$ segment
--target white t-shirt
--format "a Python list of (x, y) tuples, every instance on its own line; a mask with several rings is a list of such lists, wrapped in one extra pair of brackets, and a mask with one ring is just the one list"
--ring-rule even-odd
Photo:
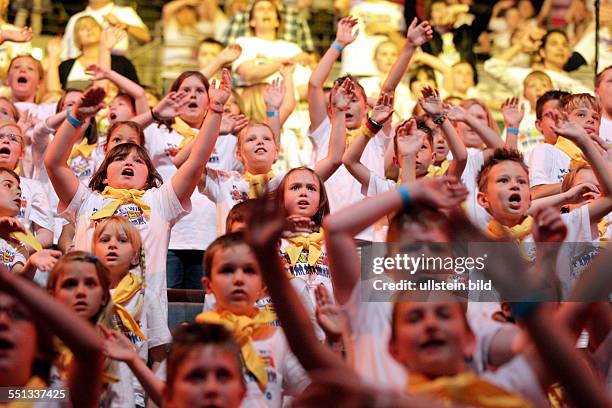
[[(351, 175), (344, 165), (341, 165), (329, 179), (325, 183), (326, 192), (328, 197), (331, 212), (333, 213), (342, 209), (356, 202), (361, 201), (364, 197), (360, 183)], [(368, 143), (361, 157), (360, 161), (371, 171), (380, 177), (384, 177), (384, 157), (385, 149), (392, 136), (387, 136), (381, 131)], [(331, 122), (327, 116), (318, 128), (308, 134), (309, 137), (313, 144), (312, 166), (317, 162), (327, 156), (331, 132)], [(357, 238), (371, 241), (374, 231), (374, 227), (370, 227), (357, 235)]]
[[(395, 90), (394, 101), (394, 111), (393, 120), (401, 120), (412, 116), (412, 112), (416, 104), (416, 100), (414, 100), (407, 85), (400, 82)], [(373, 77), (361, 78), (359, 83), (364, 89), (368, 98), (378, 98), (380, 94), (382, 86), (384, 83), (384, 79), (379, 76), (371, 76)]]
[[(261, 64), (265, 63), (267, 59), (280, 58), (292, 58), (304, 51), (297, 44), (282, 40), (267, 40), (255, 37), (240, 37), (234, 42), (242, 47), (242, 53), (240, 57), (232, 63), (232, 71), (236, 72), (239, 67), (245, 62), (252, 61), (257, 64)], [(311, 68), (297, 64), (293, 76), (296, 87), (307, 85), (311, 74)], [(255, 82), (259, 83), (263, 82), (267, 83), (271, 83), (273, 79), (280, 78), (280, 74), (276, 73), (262, 80)], [(238, 86), (254, 85), (253, 84), (238, 78)]]
[[(235, 205), (248, 199), (249, 187), (249, 183), (245, 180), (243, 175), (235, 171), (229, 172), (208, 168), (206, 170), (206, 184), (204, 188), (200, 185), (198, 190), (216, 204), (217, 212), (217, 226), (218, 234), (221, 235), (225, 233), (225, 223), (230, 210)], [(284, 173), (277, 175), (266, 184), (265, 191), (272, 191), (276, 189), (286, 174)]]
[[(104, 16), (112, 14), (118, 18), (122, 24), (144, 28), (146, 27), (142, 20), (132, 7), (120, 7), (112, 2), (98, 9), (93, 9), (89, 6), (83, 11), (72, 15), (66, 25), (65, 32), (62, 42), (62, 52), (59, 58), (63, 61), (72, 58), (77, 58), (81, 53), (75, 42), (76, 33), (75, 32), (75, 25), (78, 19), (85, 16), (91, 16), (104, 28), (111, 26), (104, 20)], [(125, 37), (116, 44), (112, 51), (114, 54), (121, 55), (127, 54), (128, 46), (128, 36), (126, 31)]]
[(20, 220), (27, 229), (32, 229), (32, 222), (40, 227), (53, 231), (53, 215), (45, 187), (40, 183), (31, 179), (20, 177), (21, 195), (21, 207), (16, 218)]
[(484, 154), (482, 150), (474, 148), (468, 148), (467, 150), (468, 156), (466, 166), (461, 177), (462, 182), (465, 184), (469, 192), (466, 202), (467, 213), (470, 219), (479, 227), (485, 229), (491, 218), (487, 211), (478, 204), (477, 199), (478, 188), (477, 181), (477, 176), (484, 164)]
[(599, 136), (609, 144), (612, 144), (612, 119), (602, 116), (600, 124), (599, 132)]
[(298, 396), (306, 387), (310, 381), (306, 373), (288, 346), (287, 341), (281, 329), (277, 328), (272, 336), (266, 339), (253, 341), (253, 345), (258, 355), (262, 357), (265, 362), (268, 375), (268, 382), (265, 394), (260, 388), (254, 376), (245, 371), (245, 379), (247, 386), (247, 393), (240, 407), (283, 407), (283, 395)]
[(546, 184), (552, 184), (561, 183), (564, 177), (569, 171), (570, 162), (571, 160), (569, 156), (553, 145), (542, 143), (535, 147), (531, 153), (529, 165), (530, 173), (530, 187)]
[[(169, 182), (160, 187), (147, 190), (141, 199), (150, 207), (150, 217), (146, 219), (141, 209), (133, 203), (121, 205), (115, 213), (128, 219), (140, 233), (145, 254), (146, 272), (146, 280), (148, 287), (159, 300), (166, 320), (167, 317), (166, 272), (166, 258), (171, 228), (182, 216), (190, 211), (191, 203), (184, 209)], [(75, 221), (75, 249), (80, 250), (90, 251), (95, 227), (95, 223), (91, 221), (91, 216), (96, 212), (112, 202), (112, 200), (105, 198), (97, 191), (92, 191), (81, 183), (70, 204), (65, 208), (58, 207), (58, 213), (70, 221)]]
[[(191, 195), (192, 207), (192, 212), (184, 217), (173, 226), (169, 249), (181, 250), (186, 249), (205, 250), (208, 246), (217, 236), (217, 228), (216, 209), (214, 203), (205, 196), (196, 191)], [(172, 177), (178, 170), (172, 162), (173, 157), (178, 153), (183, 137), (174, 130), (169, 131), (165, 128), (159, 128), (154, 125), (145, 128), (145, 146), (154, 165), (162, 177), (165, 183), (169, 183)], [(208, 166), (229, 171), (239, 167), (239, 163), (235, 155), (235, 151), (237, 139), (232, 135), (219, 136), (208, 162)]]
[(23, 267), (27, 261), (27, 250), (21, 243), (17, 241), (12, 239), (8, 241), (0, 237), (0, 263), (4, 265), (7, 269), (12, 270), (16, 265), (21, 264)]
[[(120, 318), (115, 313), (112, 318), (115, 325), (131, 341), (142, 360), (146, 362), (148, 358), (148, 350), (154, 347), (171, 343), (172, 338), (159, 301), (151, 291), (146, 290), (146, 281), (141, 290), (129, 299), (126, 303), (122, 304), (138, 323), (140, 329), (145, 336), (146, 340), (141, 339), (123, 326)], [(117, 371), (119, 382), (112, 384), (111, 388), (115, 391), (116, 397), (113, 401), (113, 406), (128, 406), (132, 407), (137, 404), (141, 406), (145, 405), (145, 393), (142, 387), (126, 363), (119, 362)], [(115, 290), (111, 289), (111, 297)], [(141, 275), (137, 271), (135, 275)]]

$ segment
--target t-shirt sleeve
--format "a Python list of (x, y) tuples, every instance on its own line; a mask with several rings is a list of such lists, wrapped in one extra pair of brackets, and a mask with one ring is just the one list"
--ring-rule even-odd
[(370, 175), (369, 182), (367, 188), (362, 187), (362, 195), (365, 189), (366, 193), (365, 196), (369, 197), (384, 193), (392, 189), (395, 183), (393, 181), (385, 179), (377, 175), (372, 171), (370, 171)]
[(486, 380), (503, 388), (508, 391), (519, 394), (531, 402), (537, 407), (549, 407), (546, 396), (539, 384), (539, 381), (535, 373), (526, 360), (524, 356), (517, 356), (499, 368), (494, 372), (486, 372), (481, 376)]
[(550, 154), (547, 154), (545, 145), (541, 145), (536, 147), (532, 152), (529, 165), (530, 171), (530, 187), (546, 184), (553, 184), (557, 183), (552, 174), (552, 164), (554, 160), (551, 160)]
[(215, 169), (207, 168), (206, 171), (206, 182), (204, 188), (198, 187), (199, 191), (203, 194), (213, 202), (218, 203), (222, 201), (221, 192), (221, 173)]
[(53, 231), (54, 225), (53, 216), (48, 198), (44, 192), (41, 184), (37, 182), (32, 182), (32, 200), (29, 221), (30, 221), (36, 224), (40, 227)]
[(176, 222), (179, 218), (187, 213), (191, 212), (191, 201), (187, 206), (183, 207), (180, 202), (172, 186), (172, 181), (165, 182), (159, 189), (157, 189), (153, 192), (152, 205), (156, 206), (158, 212), (163, 219), (168, 221), (172, 224)]
[(321, 123), (318, 128), (313, 131), (308, 133), (308, 136), (311, 141), (313, 145), (313, 164), (324, 158), (327, 153), (331, 132), (331, 124), (327, 116)]
[(67, 207), (63, 207), (61, 201), (58, 205), (57, 212), (60, 217), (64, 218), (70, 222), (75, 222), (82, 207), (84, 203), (90, 196), (94, 194), (90, 189), (80, 182), (79, 181), (79, 186), (72, 200)]
[(115, 13), (116, 17), (123, 23), (128, 25), (135, 26), (143, 28), (146, 28), (146, 26), (140, 17), (135, 10), (131, 7), (119, 7), (119, 13)]

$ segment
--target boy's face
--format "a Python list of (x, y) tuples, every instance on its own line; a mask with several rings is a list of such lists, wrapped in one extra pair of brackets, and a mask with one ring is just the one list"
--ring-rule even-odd
[(466, 326), (465, 317), (459, 304), (455, 302), (429, 301), (427, 302), (401, 302), (396, 305), (395, 338), (389, 345), (390, 352), (397, 361), (411, 370), (432, 378), (454, 375), (463, 370), (465, 358), (472, 355), (475, 342), (474, 336)]
[(347, 129), (353, 130), (359, 128), (363, 123), (365, 119), (367, 112), (367, 102), (362, 93), (358, 90), (356, 90), (354, 96), (349, 104), (348, 108), (345, 114), (346, 121), (345, 124)]
[(256, 300), (262, 295), (263, 287), (261, 275), (257, 261), (249, 246), (245, 244), (239, 244), (224, 248), (219, 248), (213, 258), (210, 277), (204, 277), (203, 282), (206, 292), (214, 294), (219, 309), (228, 311), (237, 315), (246, 315), (253, 312)]
[(108, 113), (108, 118), (109, 124), (119, 121), (127, 121), (134, 117), (136, 113), (133, 108), (131, 102), (127, 96), (116, 96), (111, 102), (109, 106)]
[(3, 216), (14, 216), (18, 214), (21, 206), (21, 191), (19, 182), (11, 175), (2, 171), (0, 174), (0, 214)]
[(600, 114), (590, 108), (586, 107), (580, 107), (573, 110), (568, 114), (569, 119), (577, 123), (591, 136), (599, 136), (600, 119), (601, 120)]
[(239, 407), (246, 393), (246, 388), (242, 379), (242, 371), (237, 358), (228, 349), (214, 345), (205, 345), (192, 348), (177, 369), (175, 378), (172, 383), (172, 390), (166, 391), (165, 396), (166, 402), (165, 406), (169, 408), (214, 407), (220, 407), (235, 408)]
[(398, 56), (398, 50), (396, 45), (392, 43), (387, 42), (378, 46), (374, 59), (378, 70), (383, 73), (388, 73)]
[(497, 220), (504, 225), (508, 226), (512, 226), (521, 222), (530, 206), (529, 175), (519, 163), (511, 161), (504, 161), (495, 165), (490, 169), (487, 180), (485, 192), (481, 191), (477, 194), (478, 203), (484, 208)]
[(603, 73), (599, 84), (596, 90), (596, 93), (603, 110), (608, 117), (612, 117), (612, 69), (608, 69)]
[(558, 137), (552, 128), (555, 124), (554, 120), (546, 114), (547, 113), (560, 110), (560, 100), (550, 100), (543, 104), (542, 113), (542, 119), (536, 120), (535, 124), (537, 129), (543, 134), (546, 143), (551, 144), (555, 144)]
[(319, 181), (314, 174), (306, 170), (297, 170), (290, 173), (287, 177), (284, 194), (284, 205), (289, 215), (299, 215), (310, 218), (316, 214), (319, 208), (320, 200), (320, 188)]
[(32, 57), (19, 57), (13, 61), (7, 75), (8, 84), (12, 91), (13, 97), (17, 100), (26, 100), (35, 96), (40, 80), (37, 64)]
[(270, 1), (261, 1), (257, 2), (253, 8), (252, 14), (252, 18), (250, 22), (250, 26), (255, 29), (277, 29), (281, 23), (278, 20), (277, 11), (275, 5)]
[[(426, 135), (423, 139), (423, 142), (416, 156), (416, 174), (417, 178), (425, 176), (427, 174), (429, 166), (432, 164), (433, 156), (433, 147), (430, 142), (429, 138)], [(417, 133), (426, 133), (420, 130), (417, 130)]]
[(9, 125), (0, 128), (0, 167), (12, 170), (16, 168), (22, 156), (23, 150), (22, 143), (22, 133), (20, 127)]
[(472, 68), (469, 63), (460, 63), (452, 67), (452, 72), (454, 88), (461, 92), (466, 92), (469, 88), (474, 86), (474, 73)]
[(433, 152), (434, 156), (433, 156), (432, 160), (437, 164), (443, 161), (447, 158), (449, 151), (449, 147), (441, 131), (437, 126), (434, 130), (433, 137), (434, 144), (433, 148)]
[(535, 110), (537, 99), (547, 92), (553, 89), (552, 84), (549, 79), (541, 77), (533, 76), (526, 79), (524, 85), (524, 97), (529, 101), (532, 111), (536, 112)]
[(241, 138), (240, 149), (237, 151), (238, 157), (244, 164), (247, 170), (252, 173), (259, 174), (269, 172), (278, 155), (278, 149), (270, 129), (264, 126), (251, 126), (238, 136)]
[(198, 52), (198, 65), (200, 69), (205, 67), (209, 65), (218, 54), (222, 51), (222, 47), (218, 44), (214, 43), (207, 43), (205, 42), (200, 45)]

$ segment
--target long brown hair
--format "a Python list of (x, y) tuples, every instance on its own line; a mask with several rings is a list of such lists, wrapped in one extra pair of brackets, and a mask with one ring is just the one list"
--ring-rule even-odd
[(144, 162), (148, 170), (148, 174), (145, 188), (146, 190), (160, 186), (163, 182), (162, 178), (155, 168), (146, 150), (142, 147), (133, 143), (122, 143), (112, 148), (107, 154), (100, 167), (92, 177), (90, 181), (89, 186), (92, 190), (102, 192), (107, 185), (105, 181), (107, 178), (107, 170), (109, 165), (114, 162), (125, 158), (134, 150)]
[(313, 170), (307, 167), (303, 166), (289, 170), (283, 178), (276, 189), (275, 194), (275, 198), (277, 201), (278, 208), (284, 208), (284, 192), (289, 175), (297, 171), (306, 171), (311, 173), (319, 183), (319, 207), (316, 213), (311, 218), (316, 225), (320, 227), (324, 217), (330, 213), (329, 201), (326, 192), (324, 183), (320, 176)]

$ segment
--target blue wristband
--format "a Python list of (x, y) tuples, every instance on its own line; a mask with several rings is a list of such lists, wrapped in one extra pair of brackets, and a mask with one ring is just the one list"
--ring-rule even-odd
[(509, 127), (506, 129), (506, 133), (512, 135), (518, 135), (519, 133), (519, 128)]
[(331, 47), (335, 49), (340, 53), (342, 53), (343, 49), (343, 48), (338, 42), (334, 41), (331, 45)]
[(411, 208), (412, 207), (412, 203), (409, 192), (408, 188), (403, 184), (401, 184), (398, 188), (398, 190), (401, 196), (403, 203), (404, 209), (407, 210)]
[(78, 128), (82, 127), (83, 123), (71, 115), (70, 111), (71, 109), (71, 107), (70, 106), (67, 110), (66, 118), (71, 125), (77, 128)]
[(526, 317), (530, 315), (541, 305), (540, 301), (532, 301), (512, 302), (510, 305), (511, 312), (513, 317), (517, 320), (522, 320)]
[(269, 117), (274, 117), (276, 114), (276, 112), (274, 111), (266, 111), (266, 116)]

